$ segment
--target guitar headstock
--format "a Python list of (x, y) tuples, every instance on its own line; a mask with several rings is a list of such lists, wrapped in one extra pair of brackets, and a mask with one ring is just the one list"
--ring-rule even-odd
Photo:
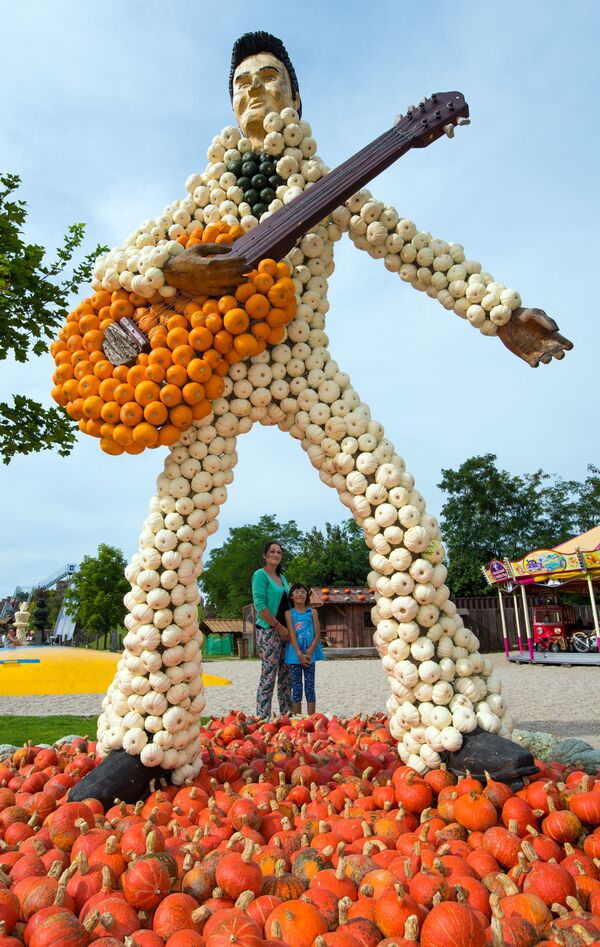
[(395, 126), (397, 131), (403, 135), (410, 135), (412, 147), (425, 147), (445, 134), (453, 138), (455, 126), (469, 123), (469, 108), (462, 93), (454, 91), (453, 92), (435, 93), (430, 97), (421, 101), (417, 107), (410, 106), (405, 116), (400, 116)]

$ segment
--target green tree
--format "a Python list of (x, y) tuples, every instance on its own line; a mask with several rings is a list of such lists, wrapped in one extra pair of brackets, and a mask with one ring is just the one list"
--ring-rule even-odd
[(364, 541), (362, 531), (352, 518), (336, 526), (326, 522), (324, 532), (316, 527), (310, 530), (304, 535), (299, 552), (285, 572), (289, 581), (300, 581), (310, 586), (364, 585), (370, 568), (369, 561), (369, 550)]
[(46, 590), (38, 590), (36, 594), (35, 606), (32, 612), (30, 624), (35, 629), (43, 634), (49, 627), (49, 606)]
[(99, 544), (96, 556), (86, 556), (71, 580), (63, 600), (65, 611), (81, 625), (88, 634), (103, 634), (116, 629), (122, 625), (126, 611), (123, 601), (123, 597), (130, 587), (123, 574), (126, 564), (122, 551), (115, 547), (105, 544)]
[(579, 485), (578, 496), (578, 531), (581, 532), (589, 530), (600, 523), (600, 468), (591, 464), (587, 466), (588, 475), (584, 481)]
[[(25, 242), (23, 233), (27, 218), (25, 201), (10, 199), (20, 184), (20, 177), (4, 173), (0, 178), (0, 361), (10, 354), (19, 362), (25, 363), (31, 356), (39, 356), (47, 351), (49, 342), (68, 314), (68, 299), (82, 284), (90, 281), (93, 261), (105, 248), (98, 247), (67, 275), (66, 271), (83, 241), (85, 228), (81, 223), (70, 226), (62, 247), (57, 248), (55, 263), (44, 263), (45, 247)], [(0, 402), (0, 452), (6, 465), (16, 455), (56, 448), (62, 457), (71, 453), (76, 438), (77, 426), (63, 411), (53, 407), (47, 408), (24, 395), (14, 395), (12, 403)]]
[(588, 478), (582, 483), (551, 476), (539, 470), (532, 474), (514, 475), (498, 468), (494, 453), (468, 458), (457, 470), (443, 469), (439, 487), (449, 495), (442, 509), (441, 526), (449, 562), (449, 586), (453, 595), (474, 595), (486, 593), (487, 588), (480, 569), (493, 558), (515, 558), (534, 548), (550, 548), (565, 539), (593, 526), (600, 519), (600, 471), (591, 464), (588, 468)]
[(283, 568), (287, 576), (294, 559), (300, 550), (302, 535), (295, 522), (279, 523), (273, 515), (263, 515), (257, 523), (232, 528), (223, 544), (210, 553), (201, 580), (201, 586), (211, 612), (222, 617), (241, 617), (243, 606), (252, 601), (251, 582), (253, 572), (263, 564), (263, 547), (267, 541), (274, 540), (281, 544), (284, 551)]

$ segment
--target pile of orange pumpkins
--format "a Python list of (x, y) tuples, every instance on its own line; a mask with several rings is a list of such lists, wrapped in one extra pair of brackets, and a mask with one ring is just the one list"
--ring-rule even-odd
[(458, 779), (443, 767), (421, 776), (399, 762), (383, 715), (339, 720), (317, 714), (308, 718), (261, 721), (233, 712), (204, 726), (201, 736), (204, 765), (199, 776), (187, 786), (155, 785), (149, 798), (134, 805), (117, 801), (106, 812), (98, 801), (68, 802), (68, 790), (96, 765), (95, 743), (81, 740), (51, 748), (24, 746), (0, 764), (0, 947), (197, 947), (411, 947), (459, 947), (600, 946), (600, 780), (561, 765), (538, 763), (539, 775), (515, 793), (506, 785), (489, 779), (484, 784), (468, 775)]

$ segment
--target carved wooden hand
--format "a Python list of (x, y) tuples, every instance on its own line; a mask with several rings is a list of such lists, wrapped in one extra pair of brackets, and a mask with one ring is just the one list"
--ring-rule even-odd
[(548, 364), (554, 357), (558, 360), (564, 358), (565, 352), (573, 348), (573, 343), (559, 333), (557, 323), (541, 309), (520, 307), (514, 311), (509, 322), (498, 328), (498, 335), (503, 343), (509, 350), (535, 368), (541, 363)]
[(191, 295), (219, 296), (234, 292), (237, 287), (243, 280), (244, 273), (248, 271), (248, 265), (244, 258), (232, 251), (229, 247), (218, 244), (196, 244), (169, 260), (164, 267), (164, 276), (168, 285)]

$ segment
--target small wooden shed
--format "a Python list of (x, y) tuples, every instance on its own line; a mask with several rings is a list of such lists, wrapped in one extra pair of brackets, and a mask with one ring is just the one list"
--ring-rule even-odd
[(310, 605), (317, 608), (323, 638), (330, 648), (361, 648), (372, 647), (372, 637), (375, 629), (371, 617), (371, 610), (375, 603), (373, 592), (368, 587), (313, 587), (310, 596)]

